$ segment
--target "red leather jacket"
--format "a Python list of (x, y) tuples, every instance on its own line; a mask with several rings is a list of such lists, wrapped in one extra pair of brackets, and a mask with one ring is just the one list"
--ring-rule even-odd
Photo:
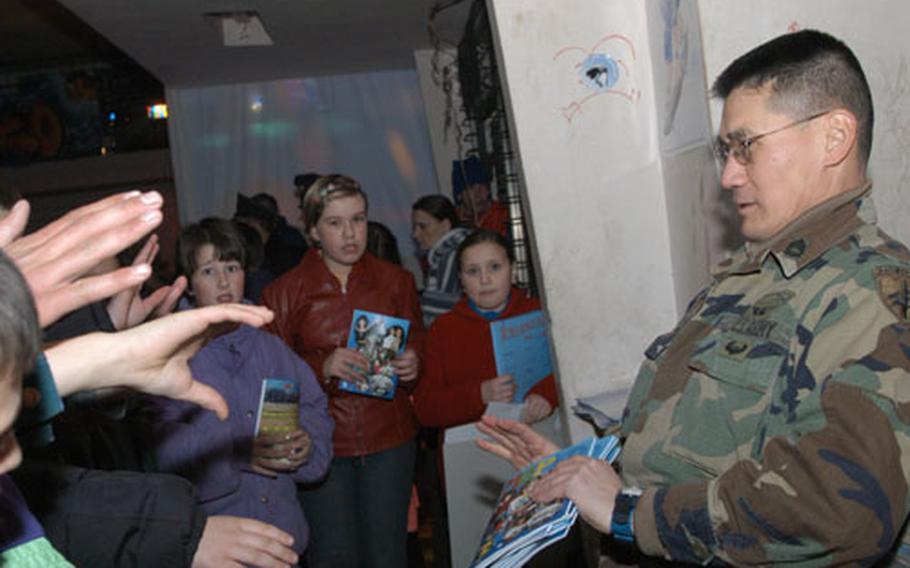
[(417, 426), (409, 396), (417, 381), (400, 384), (392, 401), (341, 391), (335, 381), (326, 381), (322, 373), (324, 361), (335, 349), (346, 345), (354, 309), (361, 309), (406, 319), (411, 322), (406, 346), (415, 350), (422, 362), (425, 333), (413, 276), (404, 269), (379, 259), (367, 252), (354, 266), (347, 280), (347, 290), (343, 292), (339, 282), (328, 270), (317, 249), (310, 249), (299, 264), (268, 286), (262, 293), (262, 302), (275, 312), (275, 318), (267, 329), (280, 337), (312, 367), (329, 398), (329, 411), (335, 422), (333, 442), (335, 456), (356, 456), (376, 453), (402, 444), (416, 437)]

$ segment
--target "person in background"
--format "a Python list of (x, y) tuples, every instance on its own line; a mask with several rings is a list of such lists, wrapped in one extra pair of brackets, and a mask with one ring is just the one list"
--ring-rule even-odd
[[(910, 558), (906, 532), (910, 499), (910, 418), (905, 411), (910, 390), (910, 251), (877, 227), (867, 168), (873, 140), (873, 101), (864, 72), (854, 53), (842, 41), (814, 29), (775, 37), (732, 62), (716, 79), (712, 92), (725, 103), (714, 149), (722, 170), (721, 183), (736, 204), (746, 245), (714, 269), (712, 281), (694, 298), (679, 324), (649, 345), (622, 418), (621, 475), (605, 462), (578, 457), (565, 461), (533, 486), (530, 497), (541, 502), (569, 497), (590, 526), (613, 536), (611, 550), (638, 552), (642, 564), (661, 558), (676, 563), (752, 565), (907, 565)], [(519, 466), (557, 449), (555, 445), (518, 423), (485, 416), (481, 429), (496, 439), (481, 445)]]
[(468, 229), (461, 227), (454, 204), (443, 195), (427, 195), (418, 199), (412, 207), (412, 231), (419, 252), (425, 260), (426, 271), (424, 281), (424, 288), (421, 294), (421, 305), (425, 324), (428, 328), (439, 315), (448, 311), (461, 299), (461, 288), (457, 270), (456, 253), (459, 245), (469, 233)]
[(243, 297), (257, 305), (260, 301), (262, 290), (277, 277), (274, 273), (263, 268), (265, 257), (264, 247), (259, 232), (249, 225), (235, 221), (235, 225), (243, 238), (246, 250), (247, 266), (245, 273), (245, 283)]
[(490, 183), (490, 177), (485, 167), (478, 157), (470, 156), (466, 159), (453, 161), (452, 178), (452, 187), (453, 195), (461, 221), (464, 225), (475, 228), (493, 230), (510, 239), (510, 217), (508, 207), (493, 198)]
[[(425, 335), (413, 276), (402, 268), (379, 259), (367, 250), (367, 198), (357, 180), (337, 174), (322, 177), (299, 194), (302, 217), (309, 237), (314, 244), (299, 265), (264, 289), (263, 303), (275, 311), (276, 317), (269, 329), (285, 341), (312, 366), (329, 398), (330, 413), (335, 421), (334, 458), (326, 481), (299, 492), (313, 530), (308, 554), (309, 568), (328, 566), (365, 567), (406, 565), (407, 519), (414, 463), (416, 424), (409, 396), (416, 383)], [(400, 382), (391, 401), (344, 391), (337, 386), (340, 379), (362, 382), (369, 362), (361, 353), (346, 347), (355, 308), (409, 320), (410, 328), (406, 350), (391, 361)]]
[(250, 197), (238, 193), (234, 220), (252, 227), (259, 233), (264, 249), (264, 258), (261, 269), (277, 277), (296, 266), (307, 250), (308, 244), (299, 230), (289, 225), (284, 217), (280, 215), (277, 203), (274, 197), (266, 193), (260, 193)]
[(397, 265), (401, 266), (401, 258), (396, 238), (390, 229), (385, 225), (380, 222), (369, 220), (367, 230), (367, 242), (366, 246), (367, 250), (377, 257)]

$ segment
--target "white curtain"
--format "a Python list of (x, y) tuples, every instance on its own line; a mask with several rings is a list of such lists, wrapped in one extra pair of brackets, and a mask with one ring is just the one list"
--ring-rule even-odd
[(210, 215), (232, 217), (238, 193), (270, 192), (279, 202), (282, 212), (289, 222), (299, 226), (297, 203), (293, 194), (295, 174), (313, 171), (320, 173), (344, 173), (360, 181), (369, 197), (369, 218), (387, 224), (397, 236), (402, 256), (410, 261), (415, 250), (410, 237), (410, 206), (419, 195), (438, 192), (428, 133), (416, 72), (406, 70), (198, 88), (167, 89), (169, 132), (181, 222), (188, 223)]

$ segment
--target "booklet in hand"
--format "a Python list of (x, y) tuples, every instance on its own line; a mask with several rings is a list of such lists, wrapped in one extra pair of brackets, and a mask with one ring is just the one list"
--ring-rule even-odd
[(530, 389), (553, 372), (548, 335), (548, 321), (541, 309), (509, 318), (495, 321), (489, 325), (493, 344), (497, 375), (512, 374), (516, 387), (513, 402), (522, 403)]
[(354, 310), (347, 347), (356, 350), (365, 355), (369, 362), (367, 369), (361, 370), (362, 380), (356, 381), (339, 380), (339, 388), (351, 392), (386, 399), (393, 399), (398, 382), (398, 378), (390, 361), (405, 350), (410, 322), (407, 320), (382, 314), (361, 310)]
[(522, 566), (540, 550), (563, 538), (568, 534), (578, 515), (576, 506), (567, 499), (545, 503), (534, 502), (528, 495), (528, 490), (532, 482), (546, 475), (559, 463), (573, 456), (586, 456), (611, 462), (616, 458), (620, 450), (619, 441), (614, 435), (601, 438), (589, 438), (575, 445), (540, 459), (522, 469), (504, 485), (496, 504), (491, 518), (481, 539), (481, 545), (470, 568), (485, 568), (489, 566), (504, 568)]
[(264, 378), (262, 384), (254, 434), (257, 437), (260, 433), (269, 434), (282, 434), (292, 432), (300, 427), (299, 411), (300, 385), (299, 380), (292, 378)]

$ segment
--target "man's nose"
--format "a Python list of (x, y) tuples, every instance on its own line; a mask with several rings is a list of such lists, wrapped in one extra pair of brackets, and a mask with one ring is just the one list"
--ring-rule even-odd
[(738, 162), (734, 157), (729, 156), (723, 165), (720, 179), (722, 188), (729, 190), (743, 185), (746, 178), (746, 167)]

